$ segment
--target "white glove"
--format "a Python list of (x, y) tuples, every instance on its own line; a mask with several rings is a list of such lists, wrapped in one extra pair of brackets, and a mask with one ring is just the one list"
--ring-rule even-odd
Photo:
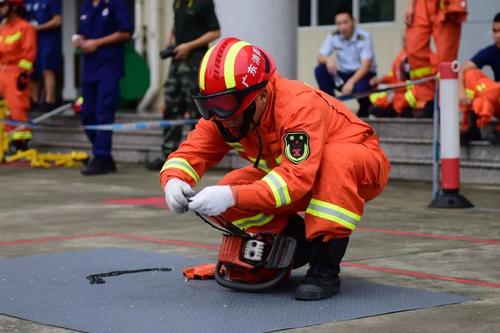
[(235, 204), (233, 194), (229, 185), (224, 186), (209, 186), (205, 188), (193, 197), (190, 199), (189, 206), (188, 204), (189, 209), (208, 216), (214, 216), (219, 215)]
[(164, 190), (166, 203), (171, 210), (176, 213), (179, 214), (185, 213), (188, 209), (188, 199), (195, 194), (195, 193), (191, 186), (185, 182), (177, 178), (171, 178), (167, 183)]

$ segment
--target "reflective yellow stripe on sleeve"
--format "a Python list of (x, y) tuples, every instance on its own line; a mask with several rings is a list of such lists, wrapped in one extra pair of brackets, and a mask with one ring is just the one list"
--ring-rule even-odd
[(430, 67), (422, 67), (410, 71), (410, 78), (413, 79), (417, 79), (422, 77), (431, 75), (432, 73), (432, 68)]
[(237, 142), (226, 142), (231, 148), (239, 152), (243, 152), (245, 151), (243, 145), (241, 143)]
[(274, 215), (265, 215), (261, 213), (258, 214), (250, 217), (240, 219), (232, 222), (232, 224), (243, 230), (245, 230), (251, 227), (260, 226), (264, 225), (268, 223), (273, 219)]
[(172, 158), (168, 160), (167, 160), (163, 166), (160, 172), (160, 173), (167, 169), (174, 168), (172, 169), (177, 169), (181, 170), (187, 174), (194, 179), (196, 183), (198, 183), (200, 179), (200, 178), (196, 171), (195, 170), (185, 159), (181, 158)]
[(18, 64), (19, 67), (27, 71), (31, 71), (33, 67), (33, 63), (25, 59), (22, 59)]
[(22, 36), (22, 35), (21, 31), (18, 31), (13, 34), (9, 35), (5, 37), (5, 43), (8, 44), (12, 44), (20, 40)]
[(272, 192), (275, 199), (276, 207), (280, 207), (291, 203), (291, 199), (289, 193), (287, 185), (283, 178), (275, 171), (270, 171), (262, 180), (266, 182), (270, 188)]
[(26, 140), (31, 140), (32, 138), (32, 132), (28, 130), (24, 131), (16, 131), (9, 133), (8, 137), (9, 141)]
[(369, 95), (369, 99), (372, 104), (375, 104), (378, 100), (388, 96), (387, 92), (380, 92), (378, 93), (373, 93)]
[[(258, 167), (259, 169), (267, 173), (268, 173), (272, 170), (268, 167), (267, 161), (266, 161), (262, 159), (260, 161), (259, 159)], [(253, 163), (255, 163), (256, 159), (249, 156), (247, 156), (249, 160)]]
[(413, 93), (413, 88), (412, 90), (409, 86), (407, 89), (407, 90), (404, 95), (405, 100), (406, 100), (411, 108), (417, 108), (417, 100), (414, 94)]
[(465, 89), (465, 92), (468, 98), (472, 100), (473, 98), (474, 100), (474, 91), (470, 89)]
[(361, 216), (358, 215), (346, 209), (336, 205), (323, 201), (313, 198), (310, 203), (305, 213), (322, 218), (339, 224), (351, 230), (355, 230), (357, 223), (361, 220)]

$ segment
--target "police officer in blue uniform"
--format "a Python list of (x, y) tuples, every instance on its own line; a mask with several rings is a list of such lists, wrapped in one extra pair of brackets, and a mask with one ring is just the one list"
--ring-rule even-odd
[[(315, 75), (320, 89), (335, 97), (334, 89), (341, 91), (343, 95), (349, 95), (369, 91), (371, 87), (369, 82), (372, 77), (376, 76), (376, 68), (375, 55), (370, 34), (356, 27), (351, 13), (346, 11), (338, 11), (335, 17), (335, 23), (338, 30), (333, 33), (328, 35), (323, 44), (320, 50), (318, 58), (318, 65), (315, 70)], [(369, 113), (370, 102), (368, 97), (358, 99), (359, 106), (358, 117), (367, 117)]]
[(56, 74), (60, 72), (62, 60), (62, 38), (61, 34), (62, 16), (62, 0), (26, 0), (26, 6), (28, 21), (34, 26), (37, 31), (37, 57), (32, 75), (32, 96), (33, 104), (36, 105), (40, 103), (40, 92), (41, 88), (40, 81), (43, 77), (43, 82), (45, 93), (45, 100), (41, 107), (42, 111), (49, 111), (55, 107), (56, 99)]
[[(129, 8), (125, 0), (85, 0), (82, 6), (80, 14), (80, 25), (77, 35), (73, 36), (73, 42), (76, 47), (84, 52), (83, 62), (82, 93), (83, 98), (82, 117), (83, 125), (97, 125), (114, 123), (115, 117), (115, 112), (119, 98), (119, 83), (124, 74), (124, 42), (130, 40), (133, 30), (133, 24)], [(91, 131), (87, 130), (86, 133), (92, 145), (92, 157), (81, 171), (83, 175), (92, 175), (103, 174), (116, 171), (116, 166), (111, 154), (112, 142), (112, 131)]]

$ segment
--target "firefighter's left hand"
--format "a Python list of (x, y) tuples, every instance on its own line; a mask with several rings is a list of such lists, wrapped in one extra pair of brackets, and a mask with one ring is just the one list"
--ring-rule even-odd
[(214, 216), (219, 215), (224, 212), (230, 207), (234, 206), (235, 202), (232, 191), (229, 185), (222, 186), (209, 186), (205, 188), (193, 197), (191, 198), (188, 206), (190, 210), (209, 216)]
[(85, 40), (80, 46), (80, 48), (84, 53), (89, 54), (95, 52), (98, 48), (98, 44), (95, 40), (89, 39), (87, 40)]

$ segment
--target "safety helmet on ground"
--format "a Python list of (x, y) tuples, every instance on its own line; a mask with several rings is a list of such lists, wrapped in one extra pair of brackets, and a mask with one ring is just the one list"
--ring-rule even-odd
[(263, 50), (249, 43), (233, 37), (224, 38), (206, 52), (200, 65), (198, 81), (200, 93), (194, 96), (194, 100), (202, 117), (208, 119), (216, 116), (221, 119), (225, 119), (237, 116), (247, 109), (257, 96), (259, 89), (265, 87), (275, 70), (275, 65), (271, 57)]

